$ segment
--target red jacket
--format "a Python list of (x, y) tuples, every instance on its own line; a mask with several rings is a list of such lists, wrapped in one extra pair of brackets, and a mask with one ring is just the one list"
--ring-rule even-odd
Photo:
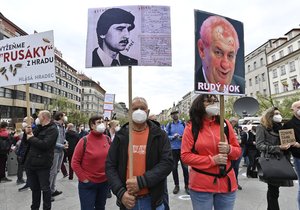
[[(181, 154), (182, 161), (186, 164), (190, 166), (201, 170), (210, 173), (219, 174), (219, 166), (213, 161), (213, 156), (219, 154), (218, 149), (218, 144), (220, 141), (220, 125), (215, 122), (215, 120), (204, 119), (203, 129), (199, 133), (198, 138), (195, 145), (195, 149), (198, 154), (196, 154), (191, 151), (194, 145), (194, 141), (192, 131), (192, 124), (188, 123), (185, 129), (182, 141)], [(229, 176), (231, 183), (231, 192), (237, 190), (237, 184), (235, 175), (233, 169), (228, 173), (228, 177), (218, 178), (217, 178), (215, 183), (215, 177), (197, 172), (190, 168), (189, 179), (189, 188), (195, 191), (202, 192), (224, 193), (228, 192), (228, 178)], [(230, 167), (231, 160), (235, 160), (239, 158), (241, 154), (241, 150), (231, 125), (228, 121), (226, 121), (229, 129), (229, 134), (230, 154), (229, 152), (226, 170)]]
[(85, 153), (83, 155), (84, 148), (83, 146), (84, 142), (83, 138), (79, 140), (78, 144), (76, 145), (72, 159), (72, 167), (77, 176), (80, 182), (86, 179), (94, 183), (101, 183), (107, 181), (107, 178), (105, 172), (105, 163), (108, 152), (110, 146), (108, 141), (105, 135), (94, 131), (91, 131), (87, 136), (87, 141)]

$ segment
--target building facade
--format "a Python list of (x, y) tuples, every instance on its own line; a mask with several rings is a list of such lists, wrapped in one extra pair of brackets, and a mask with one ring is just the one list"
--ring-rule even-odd
[[(63, 60), (61, 52), (55, 49), (55, 61), (56, 79), (55, 81), (40, 83), (34, 83), (30, 84), (29, 93), (30, 91), (30, 105), (31, 115), (41, 110), (46, 109), (52, 111), (59, 111), (57, 107), (50, 106), (53, 104), (53, 100), (56, 100), (61, 97), (66, 98), (68, 102), (72, 103), (76, 109), (80, 110), (81, 102), (81, 81), (77, 75), (77, 71), (73, 68), (65, 61)], [(0, 120), (8, 121), (12, 125), (17, 122), (19, 122), (25, 117), (27, 112), (26, 99), (26, 89), (25, 85), (16, 85), (14, 86), (0, 87)], [(8, 19), (0, 12), (0, 40), (20, 36), (29, 35)]]
[(81, 97), (82, 99), (81, 108), (81, 112), (85, 114), (86, 114), (86, 116), (90, 117), (94, 115), (103, 115), (104, 99), (106, 91), (101, 87), (99, 82), (96, 82), (90, 78), (89, 78), (84, 74), (78, 74), (79, 78), (81, 79), (82, 89), (81, 93), (82, 93)]

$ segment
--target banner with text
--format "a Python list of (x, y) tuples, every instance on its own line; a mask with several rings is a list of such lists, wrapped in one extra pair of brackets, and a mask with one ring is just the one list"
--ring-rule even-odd
[(0, 41), (0, 87), (4, 86), (15, 85), (40, 82), (52, 81), (56, 79), (55, 74), (54, 40), (53, 31), (47, 31), (47, 32), (32, 34), (34, 35), (23, 36), (6, 39)]
[(104, 101), (104, 118), (107, 117), (109, 119), (111, 119), (111, 115), (114, 109), (115, 95), (116, 94), (105, 94)]

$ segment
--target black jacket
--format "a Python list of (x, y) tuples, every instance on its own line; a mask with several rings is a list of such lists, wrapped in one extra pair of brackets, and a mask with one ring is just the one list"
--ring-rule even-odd
[[(300, 120), (298, 119), (294, 116), (293, 116), (291, 120), (290, 120), (284, 124), (283, 129), (294, 129), (295, 137), (297, 142), (300, 143)], [(290, 147), (290, 149), (289, 149), (292, 153), (293, 156), (297, 158), (300, 158), (300, 148)]]
[(68, 142), (69, 147), (68, 148), (67, 152), (70, 156), (71, 155), (74, 153), (74, 150), (80, 138), (78, 133), (76, 131), (72, 130), (68, 130), (65, 135), (66, 139)]
[[(152, 200), (152, 209), (162, 204), (163, 200), (164, 182), (166, 178), (172, 170), (173, 166), (173, 159), (170, 144), (166, 133), (153, 121), (148, 120), (147, 123), (149, 127), (149, 133), (146, 151), (146, 171), (144, 175), (138, 177), (138, 182), (140, 189), (146, 187), (149, 189)], [(126, 209), (124, 205), (121, 203), (121, 199), (126, 190), (126, 178), (128, 155), (129, 136), (128, 135), (129, 129), (127, 124), (122, 127), (120, 131), (115, 134), (115, 138), (111, 145), (106, 161), (106, 174), (112, 190), (117, 197), (117, 203), (120, 209)]]
[(27, 140), (29, 144), (29, 149), (25, 159), (25, 167), (31, 169), (51, 169), (54, 154), (54, 150), (56, 142), (58, 135), (58, 130), (56, 125), (52, 122), (50, 122), (50, 123), (44, 126), (39, 126), (35, 129), (34, 134), (35, 135)]

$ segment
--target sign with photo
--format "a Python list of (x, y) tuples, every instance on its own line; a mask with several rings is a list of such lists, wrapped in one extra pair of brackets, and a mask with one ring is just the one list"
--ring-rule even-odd
[(105, 8), (93, 8), (88, 10), (88, 28), (87, 37), (86, 60), (86, 67), (104, 67), (127, 66), (172, 66), (171, 51), (171, 35), (170, 12), (170, 7), (166, 6), (119, 6), (121, 7)]
[(54, 41), (53, 31), (47, 31), (47, 32), (32, 34), (34, 35), (23, 36), (6, 39), (0, 41), (0, 87), (7, 86), (41, 82), (52, 81), (56, 80), (55, 73)]
[(195, 19), (195, 58), (194, 81), (194, 89), (196, 93), (207, 94), (236, 95), (245, 95), (245, 78), (244, 55), (244, 31), (242, 22), (218, 15), (197, 10), (194, 11)]

